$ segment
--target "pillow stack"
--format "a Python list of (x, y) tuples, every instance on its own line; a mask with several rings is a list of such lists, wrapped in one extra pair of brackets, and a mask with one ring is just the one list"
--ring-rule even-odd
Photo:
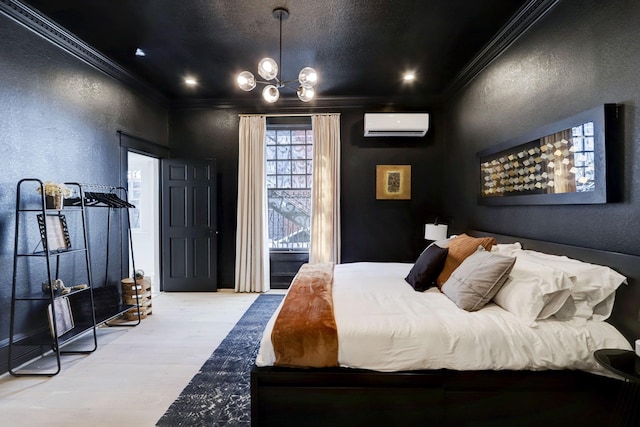
[[(606, 320), (611, 314), (615, 298), (615, 292), (620, 285), (627, 282), (625, 277), (608, 267), (584, 262), (563, 256), (559, 256), (528, 250), (523, 250), (516, 253), (517, 257), (539, 265), (542, 265), (562, 271), (572, 279), (573, 284), (568, 301), (569, 309), (575, 309), (573, 317), (599, 321)], [(569, 316), (562, 309), (556, 317)]]
[(494, 238), (475, 238), (462, 234), (454, 238), (433, 243), (424, 250), (405, 279), (418, 291), (423, 291), (435, 285), (459, 307), (468, 311), (475, 311), (492, 301), (515, 316), (527, 325), (535, 327), (538, 321), (553, 318), (560, 320), (576, 319), (602, 321), (611, 315), (617, 288), (627, 281), (625, 277), (608, 267), (579, 261), (571, 258), (522, 249), (521, 243), (497, 244)]
[[(542, 320), (548, 318), (562, 310), (570, 295), (573, 285), (570, 275), (553, 267), (539, 264), (513, 253), (511, 254), (516, 256), (516, 260), (508, 281), (504, 285), (495, 295), (494, 302), (520, 319), (529, 326), (536, 326), (536, 320)], [(570, 319), (573, 315), (570, 304), (563, 310), (568, 311), (566, 317)]]
[(495, 239), (491, 237), (487, 238), (474, 238), (462, 233), (454, 238), (435, 242), (428, 246), (421, 254), (409, 273), (405, 280), (414, 287), (415, 291), (423, 291), (436, 285), (441, 287), (451, 274), (464, 260), (475, 252), (480, 246), (489, 251), (492, 245), (496, 243)]

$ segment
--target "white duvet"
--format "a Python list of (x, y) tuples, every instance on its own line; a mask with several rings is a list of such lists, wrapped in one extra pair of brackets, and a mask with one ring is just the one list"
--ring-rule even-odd
[[(401, 263), (352, 263), (336, 265), (333, 289), (334, 310), (338, 333), (340, 366), (345, 367), (389, 371), (431, 369), (474, 370), (520, 370), (577, 369), (602, 374), (606, 374), (593, 357), (593, 351), (603, 348), (632, 349), (626, 339), (613, 327), (606, 322), (577, 319), (569, 321), (548, 320), (538, 321), (536, 327), (528, 326), (509, 312), (492, 303), (475, 312), (467, 312), (458, 308), (447, 296), (434, 289), (417, 293), (404, 279), (413, 265)], [(256, 362), (257, 366), (272, 366), (275, 358), (270, 336), (279, 308), (266, 326)]]

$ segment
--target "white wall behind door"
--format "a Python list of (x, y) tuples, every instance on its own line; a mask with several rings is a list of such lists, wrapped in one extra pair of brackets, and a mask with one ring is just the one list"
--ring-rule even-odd
[(160, 241), (159, 232), (159, 159), (130, 152), (128, 152), (128, 181), (129, 201), (135, 205), (137, 209), (130, 211), (131, 219), (133, 247), (136, 269), (142, 269), (151, 279), (153, 293), (158, 293), (160, 289), (159, 252)]

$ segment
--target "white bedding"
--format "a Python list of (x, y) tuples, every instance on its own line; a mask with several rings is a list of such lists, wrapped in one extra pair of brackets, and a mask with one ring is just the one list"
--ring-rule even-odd
[[(334, 310), (338, 333), (340, 366), (386, 371), (431, 369), (476, 370), (520, 370), (577, 369), (607, 375), (593, 358), (593, 351), (603, 348), (632, 349), (626, 339), (613, 327), (606, 322), (578, 319), (569, 321), (547, 320), (538, 321), (536, 327), (529, 326), (507, 311), (492, 302), (477, 312), (467, 312), (458, 308), (454, 303), (436, 289), (417, 293), (404, 279), (413, 265), (401, 263), (353, 263), (336, 265), (333, 288)], [(269, 338), (279, 308), (266, 326), (256, 362), (257, 366), (272, 366), (276, 358)]]

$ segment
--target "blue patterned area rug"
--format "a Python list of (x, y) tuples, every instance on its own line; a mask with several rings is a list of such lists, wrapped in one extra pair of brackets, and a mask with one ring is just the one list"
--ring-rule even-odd
[(254, 302), (197, 373), (161, 418), (156, 425), (160, 427), (193, 426), (250, 426), (250, 373), (255, 361), (262, 334), (266, 324), (281, 301), (284, 295), (260, 295)]

